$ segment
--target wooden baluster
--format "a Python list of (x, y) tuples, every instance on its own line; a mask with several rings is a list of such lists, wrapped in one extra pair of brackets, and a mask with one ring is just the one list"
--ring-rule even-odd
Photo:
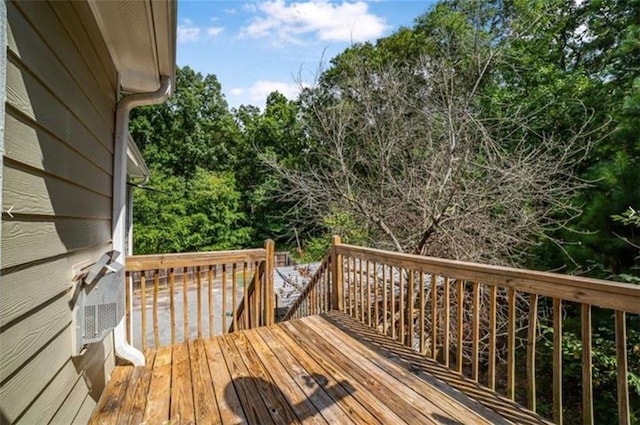
[(407, 311), (408, 329), (407, 327), (408, 336), (407, 345), (412, 348), (414, 344), (414, 301), (415, 288), (414, 281), (414, 271), (409, 269), (408, 282), (407, 299), (408, 305)]
[(243, 266), (243, 318), (243, 329), (249, 329), (249, 316), (248, 295), (248, 288), (249, 284), (248, 279), (248, 263), (244, 261)]
[(257, 260), (254, 264), (254, 280), (253, 285), (254, 291), (252, 295), (250, 306), (251, 315), (250, 318), (251, 327), (254, 328), (258, 326), (258, 308), (256, 299), (258, 292), (256, 291), (259, 285), (259, 263)]
[[(310, 313), (313, 315), (317, 314), (317, 302), (315, 286), (312, 286), (310, 290), (311, 294), (309, 295), (311, 296), (310, 303), (311, 304)], [(314, 285), (315, 283), (314, 279), (311, 279), (310, 282), (311, 285)]]
[(515, 400), (515, 339), (516, 325), (515, 321), (516, 317), (515, 290), (509, 287), (508, 292), (508, 321), (507, 325), (508, 327), (507, 362), (507, 395), (511, 400)]
[(237, 312), (238, 308), (237, 301), (237, 264), (235, 261), (232, 265), (232, 312), (233, 310), (232, 317), (233, 320), (232, 325), (232, 329), (235, 333), (238, 329), (237, 320), (238, 322)]
[(207, 267), (208, 287), (207, 289), (208, 293), (208, 307), (209, 329), (209, 335), (211, 338), (214, 334), (214, 315), (213, 292), (213, 270), (215, 270), (215, 266), (210, 265)]
[(197, 332), (198, 338), (202, 338), (202, 295), (201, 288), (202, 290), (201, 281), (201, 271), (200, 266), (196, 266), (195, 269), (196, 276), (197, 302)]
[(395, 297), (395, 274), (392, 266), (390, 266), (390, 279), (391, 291), (390, 295), (391, 299), (391, 338), (395, 340), (397, 335), (396, 324), (396, 314)]
[(557, 424), (562, 424), (563, 420), (562, 404), (562, 303), (560, 299), (554, 298), (553, 301), (553, 352), (552, 356), (553, 362), (552, 368), (553, 378), (553, 421)]
[(530, 294), (528, 326), (527, 349), (526, 366), (527, 372), (528, 394), (528, 408), (535, 412), (536, 410), (536, 356), (535, 358), (536, 350), (537, 328), (538, 304), (538, 294)]
[(378, 266), (377, 262), (373, 262), (373, 269), (374, 277), (373, 286), (374, 284), (373, 290), (374, 294), (373, 298), (374, 306), (374, 328), (376, 329), (378, 328), (380, 319), (379, 314), (380, 313), (379, 308), (379, 285), (378, 270)]
[(146, 271), (142, 271), (141, 274), (141, 345), (143, 352), (147, 347), (146, 341), (147, 337), (146, 310)]
[(359, 286), (358, 284), (359, 292), (359, 320), (364, 323), (364, 310), (365, 306), (364, 297), (364, 283), (363, 276), (364, 278), (363, 267), (363, 260), (360, 258), (358, 263), (359, 269)]
[(256, 263), (256, 267), (254, 285), (254, 300), (255, 322), (255, 328), (261, 325), (262, 312), (261, 311), (261, 300), (262, 296), (261, 289), (261, 277), (259, 272), (260, 270), (260, 264)]
[(171, 343), (173, 346), (176, 342), (176, 325), (175, 302), (174, 296), (175, 288), (175, 271), (172, 267), (169, 271), (169, 279), (170, 305), (171, 327)]
[(357, 289), (356, 290), (357, 284), (357, 276), (356, 259), (352, 257), (352, 267), (353, 265), (352, 274), (352, 281), (350, 285), (351, 291), (352, 291), (351, 295), (352, 313), (352, 317), (357, 318)]
[(497, 312), (496, 308), (497, 300), (497, 287), (492, 285), (489, 289), (490, 300), (489, 298), (489, 324), (488, 371), (488, 387), (493, 390), (495, 390), (496, 378), (496, 338)]
[(437, 277), (435, 274), (431, 274), (431, 309), (432, 319), (431, 342), (431, 358), (435, 360), (437, 357), (438, 327), (438, 296), (437, 294), (438, 290)]
[(348, 257), (344, 258), (345, 265), (343, 285), (345, 286), (345, 311), (353, 318), (352, 311), (351, 285), (350, 283), (351, 267), (351, 259)]
[(406, 327), (405, 300), (404, 269), (398, 268), (399, 299), (399, 311), (398, 309), (399, 317), (399, 332), (398, 339), (402, 344), (406, 344), (405, 337)]
[(582, 400), (583, 424), (588, 425), (593, 425), (594, 421), (593, 404), (592, 377), (592, 335), (591, 312), (591, 305), (587, 304), (582, 304), (581, 308), (582, 342), (582, 390), (583, 388)]
[(457, 314), (457, 327), (456, 332), (457, 336), (456, 349), (457, 347), (456, 360), (456, 370), (460, 373), (462, 373), (463, 367), (463, 336), (464, 304), (464, 290), (465, 282), (459, 278), (456, 283), (457, 300), (457, 306), (456, 310)]
[(387, 336), (388, 328), (388, 304), (387, 287), (386, 270), (387, 268), (385, 264), (382, 264), (382, 281), (383, 315), (383, 334)]
[(155, 269), (154, 272), (154, 282), (153, 305), (153, 321), (154, 341), (154, 345), (157, 349), (160, 345), (159, 327), (158, 310), (159, 285), (159, 270)]
[[(222, 288), (221, 317), (222, 329), (222, 333), (227, 333), (228, 331), (227, 323), (226, 318), (226, 309), (227, 287), (226, 281), (227, 275), (227, 270), (226, 272), (227, 264), (222, 264), (221, 280)], [(257, 274), (257, 268), (256, 271)]]
[(188, 268), (184, 266), (183, 271), (183, 329), (184, 333), (183, 338), (184, 342), (189, 340), (189, 324), (188, 301)]
[(443, 345), (443, 354), (444, 360), (443, 362), (446, 367), (449, 367), (449, 358), (450, 342), (449, 338), (450, 314), (450, 282), (448, 277), (444, 277), (443, 290), (443, 307), (444, 311), (443, 326), (444, 330)]
[(630, 413), (628, 383), (628, 373), (627, 352), (626, 347), (627, 343), (626, 330), (626, 312), (615, 310), (615, 335), (617, 366), (617, 393), (618, 405), (619, 425), (630, 425)]
[(366, 298), (367, 324), (370, 328), (372, 325), (371, 298), (371, 287), (370, 283), (371, 279), (371, 273), (370, 269), (371, 263), (368, 259), (366, 265)]
[(478, 282), (473, 282), (472, 308), (473, 312), (472, 327), (472, 371), (471, 376), (474, 381), (478, 381), (479, 377), (479, 356), (480, 334), (480, 286)]
[(419, 282), (420, 288), (419, 292), (420, 308), (420, 325), (419, 336), (420, 334), (419, 349), (421, 354), (425, 354), (425, 302), (426, 304), (425, 295), (425, 286), (424, 271), (420, 269), (420, 275)]
[(126, 326), (126, 338), (129, 344), (132, 345), (132, 333), (131, 335), (132, 319), (131, 317), (132, 313), (132, 306), (131, 293), (133, 289), (133, 274), (130, 272), (125, 272), (125, 308), (126, 312), (125, 316)]

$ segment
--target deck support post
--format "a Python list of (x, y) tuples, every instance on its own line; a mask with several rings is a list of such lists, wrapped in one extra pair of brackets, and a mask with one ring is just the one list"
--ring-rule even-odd
[(265, 283), (264, 290), (265, 296), (264, 300), (265, 304), (264, 306), (265, 310), (265, 325), (270, 325), (274, 324), (275, 314), (274, 312), (275, 308), (275, 296), (273, 283), (273, 278), (275, 259), (275, 252), (274, 241), (268, 238), (265, 242), (266, 257), (265, 260)]
[(333, 282), (331, 309), (336, 309), (340, 311), (344, 311), (344, 304), (343, 293), (344, 289), (343, 282), (343, 270), (342, 272), (343, 263), (342, 256), (337, 253), (336, 247), (341, 244), (341, 237), (337, 235), (334, 235), (332, 241), (331, 263), (332, 265), (332, 284)]

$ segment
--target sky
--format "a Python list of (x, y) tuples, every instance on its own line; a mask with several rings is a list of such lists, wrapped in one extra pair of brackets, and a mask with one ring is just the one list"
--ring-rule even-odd
[(377, 0), (341, 1), (332, 0), (206, 1), (180, 0), (178, 4), (178, 36), (177, 61), (179, 66), (187, 65), (204, 74), (216, 74), (230, 107), (249, 104), (263, 108), (268, 94), (276, 89), (289, 98), (294, 99), (302, 86), (312, 84), (322, 62), (327, 62), (353, 43), (376, 40), (392, 33), (402, 26), (411, 26), (415, 18), (427, 10), (432, 1), (393, 1)]

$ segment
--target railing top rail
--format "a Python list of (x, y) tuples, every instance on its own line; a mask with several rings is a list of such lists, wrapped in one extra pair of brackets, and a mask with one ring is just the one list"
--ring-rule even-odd
[(318, 284), (320, 275), (326, 272), (330, 262), (330, 255), (325, 255), (327, 256), (323, 257), (320, 264), (311, 278), (305, 287), (301, 291), (299, 296), (289, 307), (283, 317), (283, 320), (289, 320), (297, 309), (298, 309), (304, 300), (315, 287)]
[(245, 262), (265, 261), (266, 257), (266, 249), (262, 248), (255, 249), (188, 253), (164, 254), (140, 255), (130, 256), (126, 257), (126, 270), (131, 272), (167, 268), (205, 266), (219, 264), (227, 264)]
[(558, 298), (569, 301), (589, 304), (595, 306), (640, 314), (640, 285), (636, 285), (583, 277), (489, 265), (392, 252), (344, 244), (334, 246), (338, 254), (374, 261), (398, 267), (421, 270), (425, 272), (502, 287), (511, 288), (526, 293)]

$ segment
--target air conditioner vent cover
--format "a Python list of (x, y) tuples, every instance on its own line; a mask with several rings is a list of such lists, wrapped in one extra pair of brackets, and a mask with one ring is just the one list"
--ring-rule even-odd
[(90, 281), (85, 280), (80, 288), (76, 306), (76, 354), (81, 353), (84, 346), (91, 343), (102, 341), (118, 324), (124, 316), (124, 296), (125, 292), (124, 271), (122, 264), (113, 261), (111, 255), (107, 261), (100, 261), (96, 263), (101, 270), (93, 274)]

